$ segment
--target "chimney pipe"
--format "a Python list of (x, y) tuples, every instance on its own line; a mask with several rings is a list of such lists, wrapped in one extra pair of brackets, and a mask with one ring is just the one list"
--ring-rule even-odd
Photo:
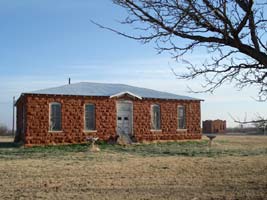
[(71, 78), (69, 78), (68, 80), (69, 86), (71, 83)]

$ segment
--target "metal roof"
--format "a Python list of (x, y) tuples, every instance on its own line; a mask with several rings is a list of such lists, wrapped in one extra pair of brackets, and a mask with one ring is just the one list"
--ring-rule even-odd
[(77, 83), (51, 88), (39, 90), (34, 91), (25, 93), (23, 94), (36, 94), (59, 95), (67, 95), (90, 96), (104, 96), (111, 97), (118, 94), (123, 93), (130, 93), (142, 98), (149, 98), (166, 99), (189, 100), (202, 100), (200, 99), (193, 98), (191, 97), (178, 95), (170, 93), (158, 91), (150, 89), (132, 86), (123, 84), (105, 83), (79, 82), (81, 83)]

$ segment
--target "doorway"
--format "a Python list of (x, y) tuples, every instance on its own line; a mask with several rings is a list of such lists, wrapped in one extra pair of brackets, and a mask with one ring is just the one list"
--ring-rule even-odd
[(132, 136), (133, 118), (133, 106), (132, 102), (128, 101), (118, 101), (117, 104), (117, 133), (119, 136), (122, 135)]

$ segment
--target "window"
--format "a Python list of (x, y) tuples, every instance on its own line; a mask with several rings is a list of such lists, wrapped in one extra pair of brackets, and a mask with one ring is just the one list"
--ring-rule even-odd
[(61, 104), (59, 103), (51, 103), (50, 106), (50, 131), (61, 131)]
[(25, 104), (23, 104), (22, 109), (22, 133), (24, 134), (25, 133), (26, 121), (26, 115)]
[(95, 130), (95, 105), (93, 104), (86, 104), (85, 107), (85, 130)]
[(186, 129), (186, 117), (185, 106), (178, 106), (178, 129)]
[(159, 105), (152, 105), (151, 108), (151, 119), (152, 129), (155, 130), (160, 130), (161, 126), (160, 121), (161, 118), (160, 107)]

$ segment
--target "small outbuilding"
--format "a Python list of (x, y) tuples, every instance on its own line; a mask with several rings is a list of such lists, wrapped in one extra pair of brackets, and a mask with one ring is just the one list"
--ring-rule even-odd
[(200, 99), (177, 95), (175, 94), (121, 84), (114, 84), (81, 82), (58, 87), (23, 93), (16, 103), (17, 111), (17, 131), (15, 141), (22, 141), (26, 146), (47, 144), (72, 143), (81, 143), (85, 141), (88, 136), (97, 137), (101, 140), (116, 140), (117, 137), (123, 134), (136, 141), (171, 140), (196, 139), (201, 139), (200, 114)]
[(226, 120), (222, 120), (219, 119), (215, 120), (209, 120), (203, 121), (203, 125), (202, 123), (203, 128), (202, 132), (205, 133), (225, 133), (226, 131)]

